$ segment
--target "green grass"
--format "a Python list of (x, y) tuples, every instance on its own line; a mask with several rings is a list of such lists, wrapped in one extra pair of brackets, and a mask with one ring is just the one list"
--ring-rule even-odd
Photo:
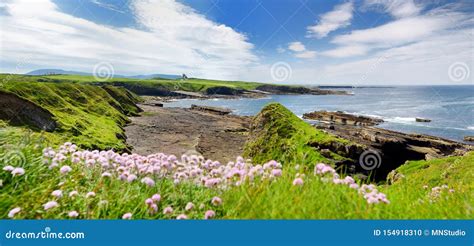
[[(134, 214), (134, 218), (174, 218), (179, 214), (184, 212), (184, 207), (189, 200), (195, 203), (197, 208), (187, 215), (191, 218), (197, 218), (202, 219), (204, 212), (208, 209), (214, 209), (218, 215), (222, 216), (222, 211), (217, 207), (212, 207), (210, 203), (212, 197), (220, 193), (215, 190), (200, 188), (187, 184), (176, 186), (169, 180), (161, 180), (152, 188), (146, 186), (138, 181), (129, 184), (117, 179), (106, 179), (100, 178), (101, 172), (97, 169), (86, 169), (83, 164), (70, 164), (74, 170), (66, 176), (60, 174), (58, 169), (49, 170), (47, 165), (43, 164), (41, 150), (48, 145), (39, 134), (31, 131), (10, 131), (0, 128), (0, 168), (9, 165), (23, 167), (26, 171), (24, 176), (12, 177), (9, 173), (0, 169), (0, 178), (2, 185), (0, 196), (0, 218), (7, 218), (8, 211), (18, 206), (23, 209), (17, 218), (40, 219), (52, 219), (67, 218), (68, 211), (77, 210), (80, 214), (82, 219), (103, 218), (120, 219), (124, 213), (130, 212)], [(144, 201), (156, 193), (162, 194), (162, 201), (159, 205), (159, 213), (151, 216), (147, 211)], [(50, 212), (45, 212), (42, 205), (52, 200), (51, 191), (62, 188), (64, 197), (59, 200), (60, 207)], [(163, 215), (161, 211), (165, 206), (172, 206), (175, 210), (172, 215)], [(67, 192), (75, 190), (81, 194), (73, 199), (69, 198)], [(98, 194), (93, 198), (85, 198), (85, 194), (92, 191)], [(205, 207), (201, 209), (197, 207), (202, 203)]]
[[(356, 191), (344, 186), (324, 182), (308, 173), (305, 183), (302, 187), (295, 187), (291, 184), (296, 171), (286, 168), (286, 173), (284, 177), (276, 182), (257, 186), (244, 186), (226, 193), (222, 198), (227, 202), (226, 211), (226, 218), (269, 219), (474, 219), (473, 174), (474, 166), (474, 151), (463, 157), (454, 157), (428, 161), (409, 162), (397, 170), (406, 177), (392, 185), (382, 185), (377, 188), (386, 194), (391, 204), (368, 204)], [(454, 189), (453, 194), (445, 190), (438, 199), (433, 199), (431, 195), (431, 188), (442, 185), (448, 185), (449, 189)], [(427, 168), (417, 168), (421, 165)], [(429, 188), (424, 188), (425, 184)]]
[(175, 80), (165, 79), (141, 79), (119, 78), (112, 78), (103, 82), (97, 81), (93, 76), (75, 75), (54, 75), (36, 76), (20, 75), (0, 74), (0, 81), (31, 82), (45, 82), (58, 83), (67, 82), (93, 84), (109, 84), (122, 85), (131, 88), (135, 87), (146, 88), (158, 88), (173, 91), (179, 90), (193, 92), (204, 92), (206, 89), (214, 87), (228, 87), (236, 89), (243, 89), (252, 90), (264, 83), (235, 81), (227, 81), (200, 79), (191, 78), (184, 80), (179, 79)]
[(115, 88), (108, 86), (104, 89), (100, 87), (85, 84), (65, 83), (61, 83), (15, 82), (11, 81), (4, 84), (0, 89), (17, 95), (31, 101), (40, 106), (50, 111), (59, 125), (59, 128), (52, 133), (44, 134), (53, 142), (58, 144), (63, 141), (72, 141), (85, 148), (97, 148), (102, 149), (113, 148), (119, 150), (123, 150), (127, 149), (123, 136), (124, 132), (122, 128), (128, 121), (127, 115), (134, 115), (138, 114), (139, 110), (135, 103), (138, 99), (136, 96), (122, 88)]
[[(280, 104), (276, 103), (271, 103), (262, 109), (262, 111), (253, 119), (251, 137), (246, 144), (244, 155), (251, 158), (256, 163), (264, 162), (270, 160), (276, 160), (287, 165), (299, 165), (304, 168), (311, 169), (316, 163), (321, 162), (329, 163), (330, 161), (308, 143), (314, 142), (327, 143), (335, 141), (346, 145), (350, 142), (334, 136), (317, 129), (300, 119), (290, 111)], [(336, 153), (331, 153), (331, 160), (341, 160), (344, 158)]]
[[(25, 168), (26, 174), (15, 178), (5, 171), (0, 171), (0, 180), (2, 180), (2, 191), (0, 195), (0, 218), (6, 218), (8, 211), (15, 207), (21, 207), (22, 211), (17, 218), (40, 219), (53, 219), (67, 218), (67, 212), (75, 210), (80, 213), (80, 218), (92, 219), (103, 218), (119, 219), (124, 213), (131, 212), (134, 219), (166, 219), (173, 218), (181, 213), (185, 213), (191, 218), (201, 219), (205, 210), (212, 209), (217, 212), (217, 218), (238, 219), (473, 219), (473, 175), (474, 151), (462, 157), (453, 157), (436, 160), (409, 162), (398, 169), (405, 177), (391, 185), (382, 185), (377, 188), (386, 194), (391, 204), (369, 204), (355, 191), (345, 186), (324, 182), (309, 171), (305, 172), (304, 185), (300, 187), (293, 186), (292, 182), (297, 172), (293, 165), (283, 165), (284, 175), (275, 181), (267, 181), (260, 183), (247, 183), (224, 191), (199, 187), (191, 184), (174, 185), (171, 181), (158, 179), (155, 187), (149, 188), (139, 182), (127, 183), (113, 179), (102, 179), (97, 168), (90, 169), (72, 164), (73, 171), (66, 176), (60, 175), (57, 169), (51, 171), (42, 163), (41, 149), (46, 146), (37, 133), (24, 130), (20, 135), (18, 131), (10, 132), (2, 130), (0, 134), (0, 166), (11, 165)], [(160, 214), (150, 215), (143, 200), (158, 192), (163, 198), (159, 208), (161, 212), (165, 206), (172, 206), (175, 210), (171, 216)], [(59, 199), (60, 206), (46, 213), (41, 206), (52, 199), (51, 192), (61, 188), (65, 193), (63, 198)], [(455, 190), (452, 194), (446, 191), (437, 199), (432, 199), (430, 188), (445, 184)], [(185, 204), (191, 200), (197, 205), (204, 204), (204, 208), (188, 212), (184, 211)], [(217, 207), (211, 205), (210, 201), (213, 196), (220, 196), (223, 200), (223, 206)], [(67, 192), (77, 190), (82, 195), (73, 199), (67, 198)], [(93, 190), (97, 195), (93, 198), (85, 198), (84, 194)], [(428, 190), (422, 187), (428, 185)]]

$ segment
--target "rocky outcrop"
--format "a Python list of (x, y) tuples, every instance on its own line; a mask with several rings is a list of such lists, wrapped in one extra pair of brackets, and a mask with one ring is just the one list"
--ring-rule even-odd
[(208, 106), (194, 105), (195, 104), (191, 105), (191, 110), (193, 110), (205, 112), (221, 115), (226, 115), (231, 113), (233, 111), (229, 110), (231, 109)]
[(228, 87), (221, 86), (217, 86), (215, 87), (211, 87), (206, 89), (205, 94), (210, 95), (230, 95), (232, 96), (239, 95), (243, 94), (245, 90)]
[[(165, 87), (157, 85), (144, 86), (137, 83), (137, 84), (126, 82), (122, 82), (116, 81), (118, 82), (110, 82), (110, 85), (123, 87), (132, 92), (138, 95), (153, 96), (180, 96), (180, 95), (170, 90)], [(99, 82), (97, 85), (101, 85)]]
[(474, 136), (465, 136), (464, 139), (464, 141), (470, 142), (474, 142)]
[(314, 111), (316, 112), (307, 113), (303, 114), (303, 118), (306, 119), (324, 121), (332, 123), (345, 125), (364, 126), (372, 126), (377, 125), (383, 122), (383, 120), (378, 118), (363, 116), (354, 115), (345, 113), (339, 111), (335, 112), (321, 111)]
[(427, 123), (432, 121), (430, 119), (422, 118), (417, 117), (416, 120), (416, 122), (424, 122)]
[(52, 113), (47, 110), (28, 100), (22, 98), (14, 94), (6, 92), (0, 91), (0, 119), (8, 122), (13, 125), (23, 126), (27, 126), (38, 129), (48, 131), (53, 131), (57, 128), (57, 124)]
[[(407, 134), (378, 128), (372, 126), (334, 125), (324, 123), (320, 123), (318, 128), (325, 128), (326, 132), (351, 141), (358, 144), (355, 146), (350, 146), (339, 144), (327, 146), (316, 142), (310, 144), (318, 149), (329, 149), (351, 160), (339, 164), (352, 166), (356, 172), (369, 173), (373, 170), (372, 177), (379, 180), (384, 180), (388, 173), (403, 164), (408, 160), (426, 160), (450, 156), (458, 156), (474, 149), (473, 146), (446, 139), (420, 134)], [(378, 163), (373, 169), (364, 167), (363, 158), (369, 153)]]
[(325, 90), (310, 88), (299, 86), (293, 86), (275, 85), (265, 84), (267, 85), (262, 85), (257, 87), (256, 89), (260, 91), (268, 92), (272, 94), (302, 94), (323, 95), (348, 95), (348, 93), (344, 91), (330, 90)]

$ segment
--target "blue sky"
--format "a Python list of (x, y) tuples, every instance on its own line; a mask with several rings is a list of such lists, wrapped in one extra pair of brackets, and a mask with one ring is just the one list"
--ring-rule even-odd
[(285, 0), (213, 0), (209, 1), (187, 0), (178, 1), (170, 0), (76, 0), (72, 1), (56, 0), (8, 0), (0, 4), (0, 19), (2, 27), (1, 72), (25, 72), (40, 68), (57, 68), (90, 72), (99, 63), (109, 63), (117, 74), (186, 73), (190, 76), (221, 79), (308, 84), (364, 84), (377, 85), (400, 84), (474, 84), (472, 74), (474, 54), (473, 49), (474, 3), (470, 1), (350, 0), (337, 1)]

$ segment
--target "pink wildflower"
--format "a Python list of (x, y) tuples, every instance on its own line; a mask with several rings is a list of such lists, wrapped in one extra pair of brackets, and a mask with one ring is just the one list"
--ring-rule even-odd
[(14, 170), (14, 167), (9, 165), (6, 166), (2, 169), (5, 171), (6, 171), (10, 172)]
[(122, 216), (122, 220), (123, 219), (129, 220), (132, 219), (132, 213), (126, 213)]
[(188, 202), (185, 207), (186, 212), (187, 211), (189, 211), (195, 208), (193, 207), (195, 206), (192, 202)]
[(296, 186), (301, 186), (305, 183), (304, 182), (302, 178), (295, 178), (293, 181), (293, 185)]
[(359, 187), (359, 185), (355, 183), (353, 183), (348, 186), (353, 189), (358, 189)]
[(204, 219), (209, 219), (215, 217), (215, 212), (213, 210), (209, 210), (205, 212)]
[(189, 218), (184, 214), (179, 214), (181, 215), (178, 215), (176, 219), (179, 220), (185, 220)]
[(26, 171), (22, 168), (18, 167), (16, 168), (14, 168), (11, 172), (12, 175), (15, 176), (22, 176), (25, 172)]
[(146, 177), (144, 178), (140, 181), (150, 187), (153, 187), (155, 184), (154, 180), (148, 177)]
[(92, 192), (88, 192), (86, 195), (86, 198), (93, 197), (97, 196), (96, 195), (96, 193), (91, 191)]
[(78, 192), (74, 190), (74, 191), (69, 192), (69, 197), (72, 197), (78, 195)]
[(74, 218), (78, 217), (79, 213), (76, 211), (70, 211), (68, 214), (68, 215), (70, 218)]
[(54, 208), (58, 206), (58, 203), (55, 201), (51, 201), (47, 202), (47, 203), (43, 205), (44, 209), (47, 210)]
[(164, 207), (163, 214), (168, 215), (173, 213), (173, 208), (169, 206), (165, 208)]
[(20, 207), (16, 207), (9, 211), (8, 216), (9, 218), (13, 218), (15, 215), (21, 211), (21, 208)]
[(50, 194), (58, 198), (61, 198), (63, 195), (62, 191), (60, 190), (55, 190)]
[(145, 204), (149, 206), (152, 204), (154, 204), (154, 202), (151, 198), (147, 198), (145, 201)]
[(127, 177), (127, 181), (130, 183), (137, 179), (137, 176), (133, 174), (132, 174)]
[(152, 195), (151, 199), (156, 202), (158, 202), (162, 199), (161, 198), (160, 194), (156, 194)]
[(72, 168), (70, 166), (66, 165), (64, 167), (63, 165), (60, 169), (60, 173), (62, 174), (66, 174), (70, 172), (71, 170), (72, 172)]
[(282, 170), (280, 169), (273, 169), (271, 172), (272, 175), (276, 177), (280, 177), (282, 174)]
[(218, 206), (222, 204), (222, 199), (216, 196), (212, 198), (211, 202), (214, 206)]
[(157, 204), (154, 203), (150, 205), (150, 214), (155, 214), (158, 210), (158, 208)]
[(113, 175), (109, 172), (106, 172), (102, 173), (101, 177), (110, 177)]

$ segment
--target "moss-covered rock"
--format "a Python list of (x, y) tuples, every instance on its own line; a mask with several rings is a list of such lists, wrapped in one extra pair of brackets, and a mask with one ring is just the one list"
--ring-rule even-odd
[(311, 168), (318, 162), (325, 162), (330, 163), (336, 160), (343, 160), (344, 158), (336, 153), (331, 152), (322, 154), (320, 150), (310, 146), (310, 143), (318, 142), (326, 144), (333, 142), (338, 142), (342, 144), (350, 144), (350, 142), (319, 130), (310, 125), (299, 118), (279, 103), (273, 103), (266, 105), (262, 110), (254, 119), (251, 125), (251, 131), (249, 139), (246, 144), (244, 155), (250, 158), (257, 163), (261, 163), (270, 160), (276, 160), (287, 165), (302, 165), (306, 168)]

